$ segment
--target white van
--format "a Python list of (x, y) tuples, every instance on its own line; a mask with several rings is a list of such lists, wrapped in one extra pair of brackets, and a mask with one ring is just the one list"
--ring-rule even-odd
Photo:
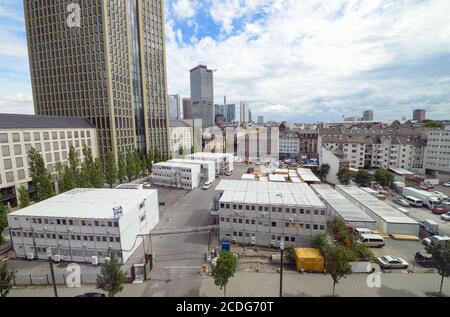
[(208, 182), (204, 184), (203, 187), (204, 190), (207, 190), (211, 188), (213, 184), (213, 182)]
[(423, 201), (415, 197), (411, 196), (407, 196), (406, 199), (407, 202), (410, 203), (411, 206), (416, 207), (423, 207), (424, 204)]
[(359, 237), (358, 241), (364, 244), (369, 247), (376, 247), (380, 248), (385, 246), (385, 242), (383, 238), (379, 235), (375, 234), (363, 234)]
[(379, 232), (371, 229), (365, 228), (355, 228), (354, 230), (354, 234), (358, 237), (359, 237), (364, 234), (379, 234)]

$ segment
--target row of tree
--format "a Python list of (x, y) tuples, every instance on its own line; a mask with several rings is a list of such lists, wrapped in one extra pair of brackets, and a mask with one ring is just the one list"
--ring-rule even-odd
[(387, 171), (382, 169), (378, 170), (373, 174), (366, 170), (360, 170), (356, 173), (351, 172), (348, 168), (341, 168), (337, 174), (337, 176), (341, 184), (346, 185), (350, 184), (351, 179), (356, 183), (362, 187), (369, 187), (372, 181), (375, 181), (379, 183), (383, 186), (390, 186), (395, 179), (393, 175)]

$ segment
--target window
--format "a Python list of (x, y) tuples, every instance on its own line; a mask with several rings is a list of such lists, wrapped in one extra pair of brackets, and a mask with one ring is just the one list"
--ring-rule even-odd
[(318, 215), (319, 214), (318, 210), (314, 210), (314, 215)]
[(10, 150), (9, 146), (2, 146), (2, 156), (5, 157), (9, 157), (10, 155)]
[(4, 168), (8, 170), (8, 169), (12, 169), (12, 164), (11, 159), (5, 159), (4, 162)]
[(0, 133), (0, 143), (8, 143), (8, 134), (6, 133)]
[(272, 222), (271, 225), (272, 227), (276, 227), (277, 225), (277, 223), (276, 222)]
[(318, 225), (316, 224), (313, 225), (313, 230), (318, 230)]
[(33, 135), (34, 141), (40, 141), (40, 133), (38, 132), (34, 132)]

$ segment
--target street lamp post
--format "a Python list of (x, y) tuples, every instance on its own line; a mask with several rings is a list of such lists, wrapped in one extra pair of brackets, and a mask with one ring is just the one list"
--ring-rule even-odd
[(53, 288), (55, 297), (59, 297), (58, 296), (56, 285), (55, 276), (53, 267), (52, 256), (51, 248), (47, 248), (47, 255), (49, 263), (51, 273)]
[(280, 261), (280, 290), (279, 297), (283, 297), (283, 293), (282, 289), (283, 285), (283, 259), (284, 243), (282, 240), (280, 243), (280, 256), (281, 254)]

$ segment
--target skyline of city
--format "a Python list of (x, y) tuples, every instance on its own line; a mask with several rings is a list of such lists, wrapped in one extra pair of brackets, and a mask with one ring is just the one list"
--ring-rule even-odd
[[(448, 70), (450, 66), (448, 57), (450, 24), (444, 17), (448, 2), (437, 0), (419, 5), (419, 1), (404, 3), (362, 2), (358, 5), (348, 0), (325, 6), (320, 2), (315, 6), (289, 1), (276, 2), (269, 0), (251, 4), (235, 1), (214, 1), (203, 3), (196, 0), (170, 0), (165, 2), (167, 49), (168, 93), (189, 97), (189, 69), (199, 64), (205, 64), (215, 71), (215, 103), (220, 103), (225, 94), (231, 104), (247, 100), (255, 114), (273, 118), (278, 121), (303, 122), (338, 121), (344, 116), (360, 115), (364, 110), (375, 110), (378, 120), (411, 118), (413, 109), (425, 108), (430, 119), (438, 119), (450, 113), (450, 102)], [(0, 52), (0, 106), (4, 112), (33, 113), (31, 88), (22, 1), (4, 0), (0, 7), (1, 25), (0, 39), (5, 44)], [(356, 23), (362, 27), (356, 33), (350, 26)], [(275, 43), (282, 34), (283, 41)], [(433, 23), (427, 25), (431, 15)], [(299, 24), (296, 17), (301, 17)]]

